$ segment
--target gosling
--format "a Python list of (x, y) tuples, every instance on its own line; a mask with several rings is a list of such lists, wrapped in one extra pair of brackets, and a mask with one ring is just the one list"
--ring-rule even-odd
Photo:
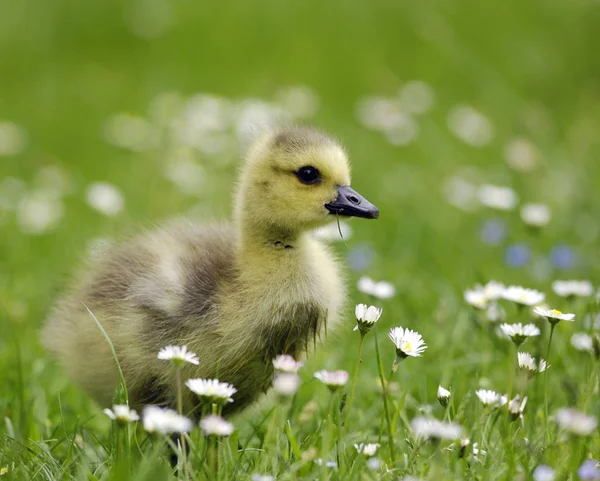
[[(103, 406), (109, 406), (119, 379), (118, 370), (108, 343), (85, 307), (89, 307), (112, 341), (126, 381), (131, 406), (139, 408), (147, 404), (175, 406), (176, 389), (169, 363), (156, 358), (158, 351), (166, 345), (185, 345), (198, 356), (199, 365), (186, 365), (181, 369), (183, 378), (215, 378), (233, 384), (237, 389), (233, 402), (226, 406), (226, 413), (243, 409), (269, 388), (273, 373), (272, 359), (281, 353), (297, 357), (307, 350), (328, 324), (335, 322), (344, 300), (344, 287), (336, 261), (328, 248), (311, 235), (311, 231), (339, 216), (378, 218), (378, 209), (350, 187), (350, 170), (347, 156), (339, 144), (324, 134), (310, 128), (289, 128), (266, 133), (252, 146), (241, 170), (234, 200), (234, 214), (232, 223), (200, 225), (177, 221), (110, 249), (89, 266), (71, 293), (57, 303), (43, 329), (43, 343), (76, 382)], [(194, 395), (189, 392), (184, 394), (184, 407), (187, 413), (195, 409)]]

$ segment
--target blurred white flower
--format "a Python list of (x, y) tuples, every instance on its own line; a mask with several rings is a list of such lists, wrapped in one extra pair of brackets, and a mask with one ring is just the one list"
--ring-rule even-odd
[(297, 373), (304, 363), (295, 360), (292, 356), (286, 354), (282, 354), (273, 359), (273, 366), (275, 370), (284, 373)]
[(555, 309), (544, 309), (540, 307), (535, 307), (534, 311), (538, 316), (545, 317), (548, 321), (552, 323), (556, 323), (562, 320), (569, 321), (574, 321), (575, 317), (575, 314), (569, 313), (563, 313)]
[(462, 433), (462, 427), (456, 424), (443, 422), (435, 419), (423, 417), (416, 417), (410, 422), (411, 430), (417, 438), (433, 439), (441, 439), (454, 440), (460, 438)]
[(440, 385), (438, 387), (437, 394), (437, 398), (440, 403), (444, 408), (448, 406), (449, 400), (451, 396), (451, 392)]
[(507, 165), (515, 170), (522, 172), (529, 172), (534, 170), (539, 164), (539, 153), (535, 146), (527, 139), (518, 138), (512, 140), (506, 145), (504, 153)]
[(390, 330), (389, 337), (396, 347), (396, 354), (398, 359), (403, 359), (409, 356), (416, 357), (420, 357), (423, 352), (427, 349), (427, 347), (422, 337), (418, 332), (400, 327), (395, 327)]
[(356, 108), (356, 114), (358, 119), (361, 124), (370, 129), (384, 131), (390, 129), (407, 117), (406, 113), (401, 111), (396, 101), (381, 97), (366, 97), (358, 101)]
[(549, 208), (547, 205), (538, 203), (530, 203), (522, 206), (520, 213), (522, 219), (524, 223), (533, 227), (542, 227), (546, 226), (549, 222), (551, 218), (551, 213)]
[(526, 371), (530, 374), (534, 374), (539, 372), (543, 372), (548, 368), (546, 361), (540, 358), (539, 365), (537, 360), (530, 354), (525, 352), (518, 352), (518, 364), (520, 368)]
[(556, 294), (562, 297), (569, 297), (576, 296), (587, 297), (593, 295), (593, 288), (592, 283), (586, 280), (557, 280), (552, 283), (552, 288)]
[(34, 235), (39, 235), (50, 231), (56, 228), (62, 219), (64, 212), (62, 201), (54, 196), (48, 196), (42, 191), (33, 191), (22, 198), (19, 203), (16, 215), (18, 225), (23, 233)]
[[(337, 468), (337, 462), (333, 461), (327, 461), (326, 463), (326, 467), (331, 468)], [(313, 462), (318, 465), (321, 466), (323, 465), (323, 460), (320, 458), (316, 458), (318, 459), (314, 459)]]
[(447, 121), (450, 131), (458, 138), (464, 142), (474, 147), (481, 147), (490, 143), (494, 135), (494, 127), (488, 118), (472, 107), (467, 105), (457, 105), (450, 110)]
[(572, 434), (580, 436), (586, 436), (594, 433), (597, 427), (597, 421), (596, 417), (582, 412), (572, 408), (563, 408), (558, 410), (555, 417), (556, 421), (559, 426)]
[(593, 341), (591, 336), (586, 333), (581, 332), (577, 332), (572, 335), (571, 340), (571, 345), (576, 349), (580, 351), (592, 352), (593, 348)]
[(381, 468), (382, 462), (379, 458), (373, 457), (372, 457), (367, 460), (366, 464), (368, 468), (372, 471), (377, 471)]
[(233, 425), (221, 417), (216, 415), (211, 414), (203, 418), (200, 423), (200, 426), (205, 436), (228, 436), (233, 433), (234, 429)]
[(523, 417), (523, 415), (528, 399), (526, 395), (521, 402), (520, 395), (517, 394), (508, 404), (508, 409), (510, 416), (513, 421)]
[(538, 327), (533, 324), (522, 325), (521, 323), (511, 324), (504, 323), (500, 327), (503, 333), (507, 336), (518, 346), (524, 342), (528, 337), (532, 337), (540, 335), (540, 331)]
[(435, 95), (432, 87), (424, 81), (415, 80), (408, 82), (401, 87), (398, 94), (398, 100), (400, 108), (405, 111), (410, 113), (419, 115), (425, 113), (431, 109), (435, 100)]
[(338, 222), (333, 222), (312, 231), (313, 236), (325, 242), (343, 241), (348, 240), (352, 237), (352, 228), (348, 222), (340, 221), (338, 226)]
[(286, 120), (287, 115), (277, 106), (269, 104), (261, 100), (253, 99), (245, 99), (236, 109), (236, 132), (238, 139), (242, 145), (245, 145), (258, 136), (261, 132), (274, 127), (279, 123)]
[(528, 306), (536, 306), (545, 301), (545, 294), (536, 290), (524, 288), (520, 286), (510, 286), (503, 292), (502, 297), (517, 304)]
[(506, 288), (504, 284), (493, 280), (490, 280), (483, 288), (484, 296), (485, 294), (486, 299), (490, 300), (496, 300), (501, 299), (503, 295)]
[(195, 353), (187, 350), (187, 346), (183, 346), (167, 346), (162, 348), (157, 355), (157, 359), (162, 360), (169, 360), (173, 362), (176, 366), (180, 366), (186, 363), (197, 365), (200, 363)]
[(510, 187), (498, 186), (489, 184), (485, 184), (479, 187), (478, 193), (479, 201), (484, 206), (499, 210), (508, 211), (514, 209), (518, 202), (518, 197), (514, 190)]
[(314, 373), (314, 377), (318, 379), (333, 391), (343, 386), (347, 383), (349, 376), (347, 372), (342, 370), (332, 371), (321, 370)]
[(443, 185), (443, 195), (446, 201), (451, 205), (465, 211), (472, 211), (478, 208), (479, 204), (478, 200), (477, 187), (466, 180), (458, 176), (452, 176), (445, 181)]
[(359, 279), (358, 284), (358, 290), (366, 294), (371, 295), (380, 299), (387, 299), (393, 297), (395, 294), (395, 287), (391, 283), (384, 281), (377, 282), (366, 276), (364, 276)]
[(2, 121), (0, 124), (0, 157), (5, 156), (13, 156), (19, 154), (25, 149), (27, 141), (27, 135), (25, 130), (20, 126), (11, 122)]
[(162, 434), (179, 433), (191, 431), (193, 424), (191, 420), (183, 416), (179, 415), (176, 411), (169, 409), (165, 409), (155, 406), (146, 406), (143, 411), (143, 422), (144, 430), (148, 432), (157, 432)]
[(217, 379), (203, 379), (195, 378), (193, 379), (189, 379), (184, 383), (190, 390), (200, 397), (205, 399), (212, 403), (223, 404), (234, 401), (232, 397), (238, 390), (231, 384), (225, 382), (221, 382)]
[(88, 186), (86, 194), (87, 203), (93, 208), (103, 214), (110, 217), (114, 216), (121, 212), (124, 206), (124, 199), (119, 189), (110, 183), (104, 182), (98, 182)]
[(113, 405), (112, 409), (104, 409), (104, 413), (111, 419), (115, 421), (120, 424), (126, 424), (140, 420), (136, 410), (131, 409), (126, 405)]
[(105, 139), (112, 145), (120, 148), (138, 152), (146, 151), (156, 147), (158, 139), (157, 133), (151, 123), (147, 120), (143, 118), (127, 114), (118, 114), (109, 118), (105, 124), (104, 129)]
[(317, 95), (310, 87), (303, 85), (292, 86), (280, 88), (275, 94), (275, 101), (282, 109), (290, 114), (293, 118), (300, 119), (305, 119), (313, 117), (318, 112), (319, 104), (319, 100)]
[(505, 405), (508, 401), (507, 396), (502, 395), (492, 390), (481, 389), (475, 392), (477, 396), (483, 404), (484, 406), (489, 407), (496, 408)]
[(276, 478), (273, 476), (269, 475), (253, 474), (252, 479), (252, 481), (276, 481)]
[(355, 315), (357, 320), (357, 324), (353, 331), (360, 330), (361, 333), (366, 334), (373, 326), (379, 319), (382, 313), (382, 309), (375, 306), (368, 306), (365, 304), (358, 304), (355, 309)]
[(365, 443), (361, 443), (359, 444), (354, 444), (354, 447), (359, 454), (362, 454), (368, 457), (376, 456), (375, 455), (380, 445), (377, 443), (371, 443), (363, 444)]
[(300, 377), (294, 373), (280, 372), (275, 375), (273, 382), (273, 388), (276, 393), (283, 396), (290, 396), (296, 393), (300, 385)]
[(164, 169), (164, 176), (168, 179), (183, 193), (187, 195), (193, 195), (197, 196), (203, 193), (206, 180), (206, 174), (203, 167), (195, 161), (192, 154), (187, 150), (180, 150), (175, 153), (166, 161)]
[(416, 139), (419, 133), (419, 125), (413, 118), (406, 114), (402, 113), (398, 113), (394, 118), (394, 122), (387, 126), (384, 131), (385, 137), (390, 144), (397, 146), (401, 146), (408, 145)]
[(481, 286), (477, 285), (474, 289), (469, 289), (464, 291), (464, 298), (467, 303), (479, 309), (483, 309), (487, 308), (488, 304), (488, 300), (486, 296), (484, 291)]
[(534, 481), (555, 481), (555, 472), (550, 466), (544, 465), (540, 465), (535, 468), (533, 473), (533, 477)]
[(485, 315), (488, 321), (492, 322), (496, 322), (504, 320), (506, 316), (504, 309), (496, 302), (491, 302), (485, 312)]

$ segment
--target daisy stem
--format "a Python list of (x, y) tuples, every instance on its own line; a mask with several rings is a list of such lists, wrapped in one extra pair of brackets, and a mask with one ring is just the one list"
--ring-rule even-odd
[[(177, 410), (180, 415), (183, 415), (182, 385), (180, 367), (176, 367), (176, 372), (177, 396)], [(189, 469), (187, 461), (187, 454), (186, 449), (185, 438), (183, 433), (181, 433), (180, 440), (180, 445), (182, 456), (182, 460), (185, 480), (189, 481)]]
[[(544, 373), (545, 377), (544, 382), (545, 380), (545, 412), (546, 426), (548, 423), (548, 369), (546, 369)], [(546, 362), (549, 363), (550, 355), (551, 344), (556, 323), (551, 323), (551, 329), (549, 337), (547, 352), (546, 358)]]
[(385, 421), (387, 425), (388, 435), (388, 441), (392, 466), (395, 466), (395, 455), (394, 442), (388, 405), (388, 387), (385, 378), (378, 345), (377, 329), (375, 328), (374, 330), (376, 353), (379, 375), (382, 388)]
[(361, 332), (360, 342), (359, 344), (358, 353), (355, 365), (353, 374), (353, 378), (350, 395), (346, 412), (346, 415), (343, 428), (344, 428), (344, 434), (348, 428), (350, 417), (355, 391), (359, 369), (361, 361), (361, 356), (365, 335)]

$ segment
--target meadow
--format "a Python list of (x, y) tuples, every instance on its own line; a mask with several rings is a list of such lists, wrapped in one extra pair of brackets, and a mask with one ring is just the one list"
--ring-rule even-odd
[[(111, 0), (102, 2), (0, 0), (0, 277), (0, 480), (327, 480), (599, 480), (600, 273), (600, 63), (597, 58), (599, 9), (597, 2), (508, 1), (493, 5), (472, 0), (416, 2), (334, 0), (330, 2)], [(52, 360), (39, 343), (39, 332), (47, 313), (85, 257), (167, 218), (183, 216), (199, 221), (228, 218), (238, 162), (256, 128), (283, 120), (315, 125), (343, 142), (352, 160), (352, 185), (381, 209), (378, 221), (352, 221), (320, 231), (346, 266), (349, 293), (342, 323), (327, 333), (303, 362), (298, 390), (290, 382), (229, 422), (219, 437), (196, 425), (184, 438), (191, 450), (170, 463), (178, 438), (144, 430), (144, 421), (112, 421)], [(355, 306), (362, 303), (383, 309), (371, 329), (356, 330)], [(428, 348), (419, 352), (414, 341), (393, 343), (388, 333), (398, 326), (418, 332)], [(349, 372), (347, 383), (332, 390), (313, 374), (323, 370)], [(521, 337), (514, 324), (531, 325)], [(535, 289), (525, 293), (509, 285)]]

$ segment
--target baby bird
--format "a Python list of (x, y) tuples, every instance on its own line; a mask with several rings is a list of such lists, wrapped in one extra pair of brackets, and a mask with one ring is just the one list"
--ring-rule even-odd
[[(126, 381), (131, 405), (138, 408), (146, 404), (175, 406), (176, 390), (170, 363), (157, 359), (157, 352), (166, 345), (187, 345), (199, 358), (199, 365), (186, 365), (181, 369), (183, 378), (214, 378), (231, 383), (237, 388), (233, 403), (227, 404), (225, 412), (237, 411), (248, 405), (270, 386), (273, 372), (272, 359), (279, 354), (300, 355), (322, 331), (327, 323), (334, 322), (344, 300), (344, 288), (336, 262), (330, 251), (310, 234), (312, 230), (332, 221), (336, 215), (375, 218), (379, 216), (378, 209), (350, 187), (350, 171), (347, 157), (340, 145), (324, 134), (310, 128), (288, 128), (267, 133), (252, 146), (241, 170), (234, 200), (234, 214), (232, 223), (205, 225), (176, 222), (112, 248), (88, 268), (71, 293), (57, 303), (43, 329), (43, 343), (59, 360), (72, 377), (103, 406), (109, 406), (120, 377), (109, 346), (83, 304), (90, 308), (112, 341)], [(196, 405), (193, 393), (186, 391), (184, 401), (185, 412), (191, 412)]]

